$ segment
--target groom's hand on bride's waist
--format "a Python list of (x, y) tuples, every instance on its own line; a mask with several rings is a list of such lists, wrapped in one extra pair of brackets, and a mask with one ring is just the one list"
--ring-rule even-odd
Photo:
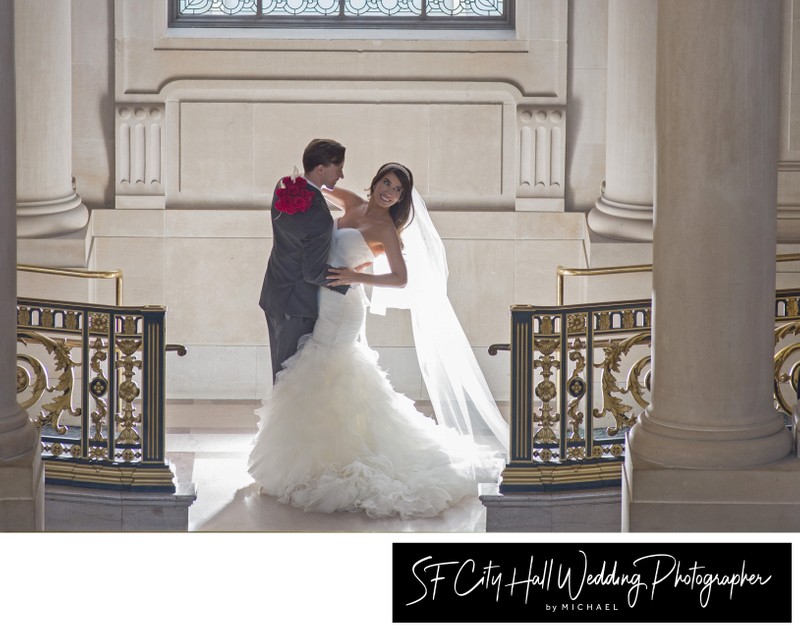
[[(323, 286), (338, 292), (342, 294), (346, 294), (351, 285), (347, 284), (334, 284), (333, 285), (334, 281), (330, 281), (323, 285)], [(331, 278), (330, 274), (332, 270), (333, 271), (341, 268), (335, 268), (328, 266), (327, 278)]]
[(343, 267), (329, 267), (327, 278), (329, 281), (326, 285), (334, 289), (341, 287), (348, 287), (353, 284), (357, 284), (361, 282), (360, 276), (362, 271), (372, 264), (367, 262), (353, 268)]

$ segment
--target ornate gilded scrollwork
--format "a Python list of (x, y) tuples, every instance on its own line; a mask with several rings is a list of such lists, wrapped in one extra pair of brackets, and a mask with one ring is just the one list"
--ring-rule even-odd
[(103, 339), (98, 337), (90, 344), (90, 348), (94, 351), (90, 360), (90, 366), (92, 371), (96, 376), (90, 381), (89, 388), (90, 395), (95, 403), (95, 409), (90, 416), (94, 429), (92, 440), (101, 442), (105, 438), (103, 433), (107, 426), (108, 407), (105, 398), (108, 392), (109, 382), (101, 365), (108, 360), (107, 345)]
[(581, 377), (586, 365), (584, 354), (585, 344), (581, 338), (575, 338), (570, 347), (569, 358), (574, 364), (573, 370), (567, 384), (569, 394), (572, 399), (568, 407), (568, 411), (569, 423), (571, 427), (571, 433), (568, 439), (570, 441), (580, 441), (582, 438), (580, 431), (584, 421), (584, 414), (580, 410), (580, 405), (586, 393), (587, 387), (585, 380)]
[[(780, 385), (790, 383), (793, 393), (797, 393), (800, 380), (800, 362), (796, 362), (786, 370), (786, 365), (791, 357), (800, 351), (800, 342), (796, 342), (776, 351), (774, 358), (774, 393), (776, 406), (789, 416), (793, 415), (793, 406), (796, 399), (795, 395), (792, 402), (788, 401)], [(775, 340), (776, 346), (789, 335), (797, 335), (800, 331), (800, 322), (792, 322), (775, 329)]]
[[(581, 433), (584, 425), (584, 414), (580, 409), (587, 391), (587, 384), (585, 378), (586, 361), (585, 354), (586, 344), (583, 337), (575, 337), (569, 346), (568, 357), (572, 365), (572, 370), (567, 381), (567, 392), (569, 403), (567, 407), (567, 423), (570, 429), (567, 438), (568, 445), (566, 452), (567, 459), (576, 460), (584, 460), (586, 453), (586, 447), (581, 443), (584, 438)], [(587, 314), (569, 314), (567, 321), (567, 329), (569, 334), (582, 336), (586, 334)]]
[(104, 313), (89, 313), (89, 328), (91, 332), (101, 334), (109, 332), (109, 316)]
[[(75, 417), (81, 416), (81, 410), (72, 408), (72, 392), (74, 384), (74, 369), (81, 365), (71, 359), (69, 346), (66, 340), (54, 340), (40, 333), (31, 331), (18, 333), (18, 341), (27, 346), (28, 342), (32, 341), (42, 345), (49, 355), (53, 357), (55, 369), (58, 373), (58, 380), (55, 386), (49, 386), (49, 379), (45, 368), (41, 361), (27, 354), (17, 355), (18, 360), (27, 364), (33, 369), (35, 379), (33, 383), (31, 396), (19, 404), (26, 410), (39, 402), (44, 392), (61, 392), (49, 401), (41, 405), (41, 410), (33, 422), (39, 429), (49, 425), (57, 434), (62, 435), (67, 432), (67, 427), (60, 424), (64, 411)], [(17, 384), (18, 394), (25, 391), (30, 384), (30, 375), (24, 367), (17, 365)]]
[(627, 309), (622, 311), (622, 325), (624, 329), (631, 329), (635, 327), (635, 316), (633, 310)]
[(552, 316), (542, 316), (540, 323), (540, 329), (539, 333), (542, 335), (552, 335), (555, 331), (555, 326), (554, 321), (556, 321), (556, 318)]
[(19, 326), (27, 326), (30, 322), (31, 316), (31, 312), (30, 308), (23, 306), (18, 306), (18, 312), (17, 322)]
[[(47, 376), (46, 369), (40, 360), (29, 355), (23, 354), (18, 354), (17, 357), (18, 362), (23, 362), (29, 365), (33, 372), (33, 384), (31, 375), (26, 368), (18, 364), (17, 367), (17, 394), (21, 394), (30, 388), (32, 388), (31, 396), (27, 399), (19, 402), (22, 408), (27, 410), (35, 404), (41, 397), (47, 386)], [(24, 344), (24, 340), (19, 340)]]
[(141, 348), (142, 341), (138, 338), (118, 339), (116, 344), (123, 357), (116, 362), (122, 370), (123, 379), (118, 388), (119, 396), (123, 401), (121, 414), (116, 414), (116, 421), (120, 430), (116, 441), (118, 445), (132, 445), (140, 443), (140, 437), (136, 429), (141, 422), (141, 414), (136, 414), (133, 403), (141, 393), (139, 387), (133, 379), (137, 369), (142, 368), (142, 361), (133, 356)]
[[(643, 408), (648, 406), (649, 402), (644, 396), (645, 392), (650, 392), (650, 371), (645, 372), (645, 368), (651, 364), (651, 356), (649, 354), (639, 359), (634, 365), (629, 372), (627, 381), (628, 385), (627, 391), (631, 394), (635, 401)], [(645, 376), (642, 377), (643, 371)]]
[[(592, 414), (596, 418), (601, 418), (608, 412), (612, 413), (617, 426), (606, 429), (609, 436), (615, 436), (622, 430), (631, 426), (635, 423), (635, 416), (627, 416), (633, 408), (613, 393), (628, 394), (630, 390), (619, 387), (616, 375), (620, 372), (620, 361), (634, 346), (650, 342), (650, 332), (645, 332), (622, 341), (612, 340), (604, 347), (605, 360), (593, 365), (598, 368), (602, 368), (601, 384), (603, 397), (603, 406), (602, 410), (594, 409)], [(636, 398), (641, 396), (638, 383), (631, 394)], [(640, 360), (637, 364), (639, 372), (644, 364)], [(639, 374), (632, 370), (631, 374)]]
[(534, 435), (534, 444), (549, 444), (557, 442), (557, 437), (552, 428), (560, 423), (560, 413), (553, 414), (554, 409), (551, 402), (557, 397), (557, 388), (552, 379), (554, 369), (560, 368), (561, 362), (552, 356), (559, 345), (559, 339), (535, 339), (535, 348), (543, 357), (534, 360), (534, 368), (541, 369), (542, 380), (537, 385), (534, 391), (536, 395), (542, 402), (539, 415), (534, 413), (533, 419), (538, 428)]
[(568, 314), (567, 319), (567, 328), (569, 334), (580, 334), (586, 331), (587, 314), (579, 313), (577, 314)]

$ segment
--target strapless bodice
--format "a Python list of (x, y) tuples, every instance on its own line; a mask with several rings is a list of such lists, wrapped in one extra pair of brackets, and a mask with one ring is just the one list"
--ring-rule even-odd
[[(319, 291), (319, 313), (312, 337), (319, 344), (327, 346), (353, 345), (363, 330), (366, 316), (366, 300), (363, 284), (354, 284), (344, 295), (323, 287)], [(360, 231), (353, 228), (339, 228), (335, 221), (327, 264), (333, 267), (346, 267), (354, 269), (365, 263), (371, 262), (375, 258)]]
[(335, 222), (328, 262), (333, 267), (345, 267), (354, 268), (367, 262), (371, 262), (375, 258), (360, 231), (354, 228), (338, 228), (338, 222)]

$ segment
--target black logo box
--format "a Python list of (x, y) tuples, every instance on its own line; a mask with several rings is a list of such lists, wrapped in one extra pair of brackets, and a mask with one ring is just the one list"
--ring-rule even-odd
[(392, 575), (393, 622), (792, 622), (791, 543), (445, 543), (394, 543)]

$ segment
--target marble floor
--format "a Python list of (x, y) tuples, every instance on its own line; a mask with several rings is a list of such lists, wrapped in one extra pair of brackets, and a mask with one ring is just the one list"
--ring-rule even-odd
[(189, 531), (241, 532), (306, 532), (329, 533), (339, 532), (472, 533), (485, 531), (485, 509), (477, 498), (468, 498), (434, 518), (405, 520), (398, 518), (374, 519), (359, 513), (316, 514), (279, 503), (273, 498), (259, 494), (259, 488), (246, 471), (247, 456), (256, 430), (255, 408), (261, 403), (256, 401), (220, 401), (172, 400), (167, 403), (167, 458), (175, 466), (177, 482), (193, 482), (196, 486), (197, 499), (189, 510)]

